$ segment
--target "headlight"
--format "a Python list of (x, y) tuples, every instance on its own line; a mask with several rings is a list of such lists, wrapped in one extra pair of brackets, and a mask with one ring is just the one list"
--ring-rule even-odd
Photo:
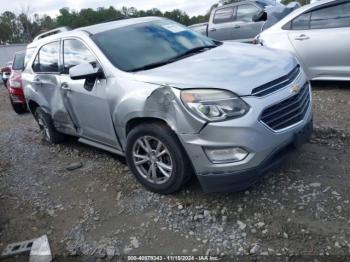
[(209, 121), (222, 121), (228, 119), (237, 118), (242, 116), (246, 114), (249, 110), (249, 106), (240, 98), (231, 92), (222, 90), (214, 89), (189, 89), (181, 92), (181, 99), (184, 104), (193, 112), (197, 115)]

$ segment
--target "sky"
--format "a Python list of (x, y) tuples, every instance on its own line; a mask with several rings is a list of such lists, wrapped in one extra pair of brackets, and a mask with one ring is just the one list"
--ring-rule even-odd
[(29, 8), (31, 14), (37, 13), (40, 14), (47, 14), (52, 16), (57, 15), (60, 8), (67, 7), (71, 9), (79, 10), (83, 8), (92, 8), (113, 6), (118, 9), (124, 6), (130, 7), (134, 7), (140, 10), (144, 10), (153, 8), (157, 8), (162, 11), (166, 11), (176, 9), (181, 9), (191, 16), (205, 14), (213, 4), (218, 2), (218, 0), (36, 0), (32, 1), (24, 0), (10, 0), (12, 1), (0, 0), (0, 13), (6, 11), (10, 11), (18, 14), (19, 13)]

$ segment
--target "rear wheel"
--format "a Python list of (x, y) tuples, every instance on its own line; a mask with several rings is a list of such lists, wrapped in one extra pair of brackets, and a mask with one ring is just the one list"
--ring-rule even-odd
[(23, 114), (27, 112), (28, 111), (27, 108), (26, 104), (22, 103), (14, 103), (11, 97), (10, 98), (11, 104), (14, 111), (18, 114)]
[(191, 166), (187, 156), (173, 131), (166, 126), (156, 123), (151, 124), (143, 124), (136, 127), (129, 133), (127, 140), (126, 155), (128, 164), (131, 170), (140, 183), (153, 192), (164, 194), (169, 194), (178, 191), (188, 180), (192, 173)]
[(41, 129), (44, 140), (45, 140), (50, 143), (57, 144), (61, 143), (65, 141), (66, 137), (65, 135), (57, 131), (54, 126), (51, 118), (50, 115), (46, 114), (39, 106), (35, 111), (35, 116), (39, 125), (40, 129)]

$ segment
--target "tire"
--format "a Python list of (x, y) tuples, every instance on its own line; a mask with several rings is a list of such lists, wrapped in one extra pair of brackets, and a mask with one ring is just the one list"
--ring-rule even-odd
[(16, 113), (20, 115), (25, 113), (28, 112), (26, 104), (18, 103), (14, 103), (12, 99), (10, 97), (11, 104), (13, 109)]
[[(187, 155), (174, 132), (165, 125), (156, 123), (151, 123), (149, 124), (142, 124), (131, 130), (127, 137), (126, 156), (127, 162), (136, 179), (149, 190), (156, 193), (165, 194), (170, 194), (180, 190), (183, 186), (192, 177), (192, 168)], [(157, 147), (160, 141), (162, 145), (157, 152)], [(153, 164), (156, 171), (154, 172), (152, 166)], [(153, 150), (145, 150), (150, 147)], [(147, 147), (146, 140), (148, 143), (149, 147)], [(163, 174), (167, 173), (168, 177)]]
[(66, 140), (66, 136), (56, 130), (53, 124), (53, 122), (50, 116), (46, 113), (39, 107), (35, 110), (35, 117), (38, 123), (43, 135), (43, 139), (50, 143), (54, 144), (58, 144), (63, 142)]

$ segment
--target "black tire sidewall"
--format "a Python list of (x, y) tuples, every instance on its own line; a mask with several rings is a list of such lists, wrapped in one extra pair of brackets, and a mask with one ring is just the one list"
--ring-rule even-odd
[(21, 114), (23, 114), (27, 112), (27, 108), (25, 104), (19, 103), (14, 103), (11, 97), (10, 96), (10, 101), (13, 109), (16, 113), (20, 115)]
[(60, 143), (64, 141), (64, 135), (58, 132), (55, 128), (52, 121), (51, 116), (46, 113), (39, 107), (38, 107), (35, 112), (35, 113), (37, 120), (38, 121), (39, 121), (39, 117), (43, 122), (43, 123), (48, 129), (48, 131), (50, 135), (50, 137), (47, 137), (45, 130), (43, 131), (46, 140), (51, 143), (56, 144)]
[[(127, 138), (126, 155), (127, 161), (130, 169), (140, 183), (150, 190), (154, 192), (164, 194), (168, 194), (173, 193), (179, 190), (188, 179), (191, 174), (191, 170), (187, 156), (182, 147), (178, 139), (174, 133), (170, 128), (157, 124), (143, 124), (133, 129), (129, 134)], [(173, 163), (173, 169), (172, 174), (170, 178), (166, 183), (158, 185), (150, 182), (144, 179), (139, 173), (136, 167), (135, 167), (132, 155), (133, 147), (138, 138), (143, 136), (152, 136), (160, 140), (167, 148), (171, 156)]]

